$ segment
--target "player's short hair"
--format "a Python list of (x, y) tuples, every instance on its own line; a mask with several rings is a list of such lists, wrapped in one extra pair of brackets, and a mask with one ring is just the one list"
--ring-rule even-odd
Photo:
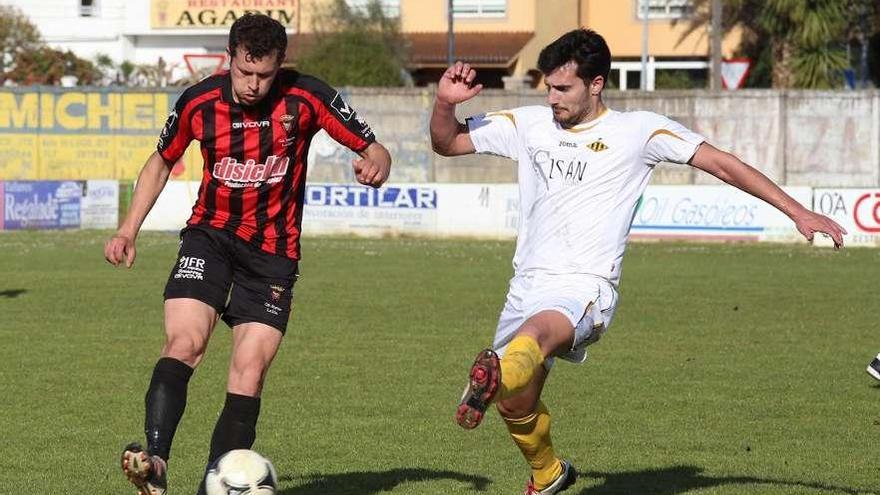
[(581, 28), (566, 33), (545, 47), (540, 53), (538, 60), (538, 68), (546, 76), (558, 68), (573, 60), (577, 65), (576, 75), (587, 84), (595, 77), (601, 75), (607, 81), (610, 70), (611, 60), (610, 50), (604, 38), (593, 30)]
[(286, 53), (287, 43), (287, 36), (284, 26), (278, 21), (266, 15), (253, 13), (248, 13), (238, 18), (231, 26), (228, 43), (228, 48), (231, 56), (235, 57), (236, 49), (240, 46), (254, 58), (262, 58), (275, 51), (278, 58), (279, 63), (283, 61)]

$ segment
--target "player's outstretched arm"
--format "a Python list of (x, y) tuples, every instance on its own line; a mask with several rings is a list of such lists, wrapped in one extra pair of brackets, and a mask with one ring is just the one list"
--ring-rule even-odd
[(157, 151), (153, 153), (146, 162), (139, 175), (129, 210), (122, 224), (117, 231), (105, 244), (104, 252), (106, 261), (116, 266), (125, 261), (125, 266), (129, 268), (133, 265), (136, 255), (135, 242), (137, 235), (144, 220), (167, 182), (173, 164), (168, 164)]
[(691, 160), (690, 164), (713, 175), (719, 179), (767, 202), (787, 215), (795, 224), (798, 230), (810, 242), (818, 231), (831, 237), (836, 248), (843, 247), (843, 235), (847, 233), (839, 224), (827, 217), (813, 212), (801, 205), (763, 174), (731, 154), (720, 150), (707, 143), (702, 143)]
[(454, 156), (474, 153), (475, 149), (469, 135), (467, 126), (458, 121), (455, 114), (455, 106), (474, 97), (483, 89), (481, 84), (474, 84), (477, 72), (465, 63), (457, 62), (445, 71), (439, 82), (430, 123), (430, 131), (433, 151), (444, 156)]
[(392, 160), (390, 154), (384, 146), (377, 142), (373, 142), (363, 151), (359, 153), (360, 158), (355, 158), (352, 163), (356, 178), (359, 183), (377, 188), (381, 186), (388, 178), (390, 174), (390, 169)]

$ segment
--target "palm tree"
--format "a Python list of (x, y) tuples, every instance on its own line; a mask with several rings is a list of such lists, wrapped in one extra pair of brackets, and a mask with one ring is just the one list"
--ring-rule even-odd
[(846, 33), (846, 7), (844, 0), (767, 0), (760, 21), (762, 25), (770, 34), (774, 50), (775, 60), (785, 61), (778, 70), (774, 64), (774, 87), (778, 79), (786, 87), (828, 89), (839, 86), (842, 79), (842, 70), (849, 66), (845, 51)]
[[(847, 22), (847, 0), (724, 0), (723, 5), (724, 11), (722, 27), (726, 33), (735, 26), (743, 28), (744, 44), (751, 44), (753, 49), (768, 44), (772, 55), (772, 86), (779, 89), (796, 88), (827, 89), (837, 87), (842, 79), (842, 70), (848, 66), (845, 49)], [(694, 0), (696, 15), (689, 20), (688, 28), (682, 38), (707, 25), (711, 14), (709, 8), (711, 0)]]
[(874, 35), (880, 37), (880, 4), (875, 0), (847, 0), (847, 31), (848, 48), (857, 45), (858, 53), (852, 57), (848, 57), (852, 64), (858, 66), (858, 74), (864, 83), (869, 77), (869, 55), (871, 39)]

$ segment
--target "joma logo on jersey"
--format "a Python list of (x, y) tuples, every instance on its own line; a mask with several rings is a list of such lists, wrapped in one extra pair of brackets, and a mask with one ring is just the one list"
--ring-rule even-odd
[(214, 177), (221, 180), (237, 182), (250, 182), (254, 183), (267, 182), (273, 183), (280, 181), (287, 171), (289, 163), (289, 157), (279, 158), (273, 155), (268, 158), (265, 164), (257, 163), (256, 160), (250, 159), (243, 163), (239, 163), (235, 158), (226, 157), (214, 165), (213, 174)]
[(269, 120), (265, 120), (261, 121), (234, 122), (232, 122), (232, 129), (253, 128), (261, 128), (268, 127), (272, 124)]

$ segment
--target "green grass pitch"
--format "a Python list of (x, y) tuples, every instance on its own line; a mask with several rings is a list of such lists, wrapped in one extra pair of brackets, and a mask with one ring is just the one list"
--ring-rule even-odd
[[(848, 249), (839, 252), (800, 245), (631, 244), (624, 263), (620, 303), (614, 324), (583, 366), (558, 363), (544, 395), (554, 419), (553, 434), (557, 452), (574, 461), (583, 476), (567, 494), (880, 494), (880, 386), (863, 369), (880, 348), (880, 250)], [(306, 238), (291, 326), (268, 378), (255, 448), (276, 463), (283, 495), (521, 493), (529, 473), (494, 410), (479, 429), (466, 433), (453, 422), (453, 415), (472, 356), (490, 342), (511, 271), (512, 242), (331, 239)], [(177, 251), (175, 235), (146, 232), (139, 241), (139, 256), (134, 270), (114, 269), (103, 261), (102, 248), (107, 232), (5, 232), (0, 241), (0, 494), (133, 494), (117, 468), (120, 447), (142, 436), (143, 395), (162, 342), (162, 290)], [(188, 406), (175, 440), (170, 467), (171, 495), (194, 494), (224, 393), (231, 332), (221, 324), (190, 386)]]

